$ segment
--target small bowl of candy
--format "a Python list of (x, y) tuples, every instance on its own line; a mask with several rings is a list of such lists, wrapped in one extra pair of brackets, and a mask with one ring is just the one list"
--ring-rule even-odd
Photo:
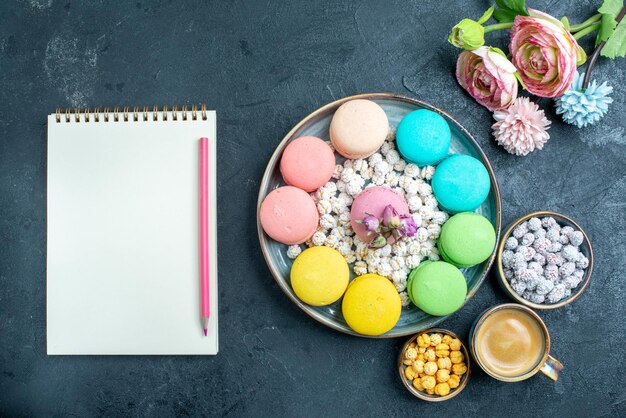
[(469, 353), (466, 347), (458, 337), (450, 331), (443, 329), (433, 328), (424, 332), (420, 332), (409, 339), (404, 345), (398, 357), (398, 370), (400, 378), (407, 390), (420, 399), (432, 402), (441, 402), (452, 398), (459, 394), (465, 387), (469, 379), (470, 370)]
[(517, 219), (506, 229), (498, 246), (496, 259), (497, 273), (500, 286), (514, 300), (533, 309), (547, 310), (559, 308), (568, 304), (579, 298), (589, 284), (594, 264), (593, 252), (589, 238), (580, 226), (570, 218), (560, 213), (549, 211), (539, 211), (530, 213)]

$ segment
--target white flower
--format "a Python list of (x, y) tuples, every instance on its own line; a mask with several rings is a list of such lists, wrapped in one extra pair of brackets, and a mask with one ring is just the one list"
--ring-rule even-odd
[(429, 233), (427, 229), (423, 227), (419, 227), (416, 235), (417, 237), (419, 242), (423, 242), (422, 243), (427, 241), (429, 236)]
[(364, 259), (365, 262), (370, 266), (376, 266), (380, 264), (380, 257), (373, 251), (369, 251), (366, 255)]
[(313, 234), (311, 240), (314, 246), (323, 246), (326, 240), (326, 236), (322, 231), (318, 231)]
[(353, 167), (356, 172), (360, 172), (367, 171), (368, 169), (368, 164), (366, 160), (362, 159), (357, 159), (359, 160), (355, 160), (354, 163)]
[(427, 167), (423, 167), (421, 171), (421, 177), (426, 180), (431, 180), (434, 174), (435, 170), (436, 169), (432, 166), (425, 166)]
[(343, 164), (344, 168), (353, 168), (354, 160), (348, 159), (346, 159)]
[(404, 187), (403, 187), (407, 194), (412, 195), (417, 195), (420, 188), (420, 184), (416, 181), (417, 180), (411, 179), (407, 181), (406, 180)]
[(362, 190), (362, 182), (361, 184), (362, 179), (354, 179), (348, 183), (345, 190), (348, 195), (354, 196), (358, 195)]
[(437, 239), (439, 236), (441, 231), (441, 227), (440, 225), (435, 223), (430, 223), (427, 228), (430, 234), (430, 237), (434, 239)]
[(418, 255), (412, 255), (406, 258), (406, 264), (408, 268), (413, 269), (417, 267), (420, 264), (421, 260), (420, 256)]
[(332, 234), (328, 236), (327, 235), (324, 245), (331, 248), (336, 248), (339, 242), (339, 237), (336, 235)]
[(405, 257), (401, 256), (396, 256), (391, 259), (390, 264), (393, 270), (396, 271), (400, 271), (404, 272), (406, 266)]
[(393, 165), (400, 160), (400, 156), (398, 152), (398, 151), (392, 149), (391, 151), (390, 149), (386, 156), (386, 160), (389, 164)]
[(385, 182), (385, 176), (383, 175), (374, 174), (372, 177), (371, 182), (376, 185), (379, 186), (383, 185)]
[(362, 275), (367, 274), (367, 265), (365, 262), (361, 261), (357, 261), (354, 263), (353, 270), (355, 275), (360, 276)]
[(393, 167), (395, 171), (402, 172), (404, 171), (407, 164), (404, 160), (400, 159), (399, 161), (395, 163)]
[(403, 241), (398, 241), (392, 245), (392, 252), (397, 256), (405, 256), (407, 252), (407, 244)]
[(345, 192), (346, 183), (341, 180), (338, 180), (336, 183), (337, 188), (339, 192)]
[(420, 170), (418, 166), (412, 163), (408, 163), (410, 164), (407, 164), (404, 170), (404, 173), (409, 176), (414, 178), (420, 175)]
[(420, 184), (419, 189), (419, 193), (420, 195), (425, 197), (431, 195), (432, 195), (432, 190), (431, 186), (427, 183), (424, 182)]
[(390, 276), (392, 272), (392, 269), (389, 263), (383, 263), (381, 262), (378, 266), (377, 270), (379, 275), (386, 277)]
[(386, 156), (389, 151), (393, 149), (393, 144), (391, 141), (387, 141), (387, 139), (382, 145), (380, 149), (380, 152), (384, 155)]
[(348, 168), (344, 168), (341, 174), (341, 179), (343, 182), (347, 184), (356, 177), (356, 175), (353, 169), (349, 167)]
[(323, 188), (318, 189), (315, 193), (316, 200), (329, 200), (334, 196), (334, 192), (327, 190), (322, 187)]
[(343, 169), (343, 166), (339, 164), (338, 163), (335, 167), (332, 178), (337, 179), (338, 179), (341, 177), (341, 173)]
[(335, 235), (339, 238), (341, 238), (345, 236), (346, 235), (345, 232), (344, 228), (340, 226), (336, 226), (338, 227), (333, 228), (331, 232), (330, 231), (330, 235)]
[(336, 221), (335, 217), (330, 214), (323, 214), (320, 218), (320, 226), (325, 229), (331, 229), (335, 227), (336, 225)]
[(364, 259), (368, 253), (368, 248), (367, 244), (360, 242), (356, 244), (356, 246), (355, 253), (357, 258), (362, 259)]
[(319, 200), (317, 204), (317, 208), (319, 213), (322, 214), (329, 214), (332, 210), (332, 205), (330, 201), (328, 200)]
[(370, 166), (374, 166), (379, 162), (383, 161), (383, 156), (379, 153), (374, 153), (373, 155), (369, 157), (369, 162)]
[(350, 256), (354, 256), (354, 254), (352, 250), (350, 245), (346, 242), (341, 241), (337, 249), (344, 257)]
[(381, 162), (377, 162), (374, 166), (374, 173), (378, 175), (386, 175), (390, 170), (391, 172), (391, 166), (385, 161), (379, 161)]
[(416, 212), (417, 213), (412, 213), (411, 216), (412, 216), (417, 227), (423, 226), (422, 225), (423, 221), (422, 216), (421, 214)]
[(437, 224), (442, 225), (446, 222), (448, 218), (448, 214), (442, 211), (434, 211), (432, 214), (432, 219), (431, 217), (432, 222), (436, 223)]
[(438, 207), (438, 203), (436, 199), (433, 195), (427, 195), (423, 200), (424, 205), (429, 207), (433, 209), (435, 209)]
[(407, 278), (407, 272), (403, 270), (396, 270), (392, 272), (391, 276), (391, 280), (395, 283), (397, 283), (406, 282)]
[(417, 195), (410, 195), (407, 199), (407, 201), (410, 211), (414, 212), (418, 210), (422, 205), (423, 204), (421, 198)]
[(432, 208), (428, 206), (422, 206), (418, 211), (419, 214), (421, 215), (423, 220), (428, 220), (432, 219), (433, 213), (434, 212)]
[(440, 260), (440, 256), (438, 251), (435, 247), (428, 255), (429, 260), (433, 261), (437, 261)]
[(394, 285), (397, 291), (400, 292), (404, 291), (406, 288), (406, 282), (397, 282), (399, 283), (394, 283)]
[(335, 182), (334, 181), (330, 181), (321, 187), (321, 188), (325, 189), (324, 190), (334, 194), (337, 192), (337, 187)]
[(401, 301), (401, 305), (404, 307), (409, 306), (410, 302), (410, 298), (409, 298), (407, 293), (405, 292), (404, 292), (399, 293), (399, 294)]
[(365, 170), (364, 170), (360, 173), (362, 178), (365, 180), (368, 180), (372, 178), (373, 173), (373, 169), (370, 167), (369, 167)]
[(350, 212), (347, 211), (345, 212), (340, 213), (338, 217), (340, 222), (343, 223), (350, 223)]
[(302, 251), (300, 245), (291, 245), (293, 246), (289, 246), (287, 250), (287, 254), (288, 258), (293, 259), (297, 258), (300, 254)]
[(391, 187), (394, 187), (398, 185), (399, 178), (398, 174), (394, 171), (392, 169), (386, 176), (386, 178), (385, 183)]
[(375, 252), (378, 256), (383, 257), (389, 257), (391, 254), (391, 245), (387, 244), (387, 245), (375, 250)]
[(413, 255), (419, 255), (420, 253), (420, 249), (421, 247), (418, 241), (413, 240), (407, 247), (407, 250), (408, 254)]

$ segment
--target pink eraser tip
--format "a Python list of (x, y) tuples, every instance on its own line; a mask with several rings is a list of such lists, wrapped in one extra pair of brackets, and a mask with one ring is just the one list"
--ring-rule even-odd
[(204, 328), (204, 335), (207, 336), (207, 328)]

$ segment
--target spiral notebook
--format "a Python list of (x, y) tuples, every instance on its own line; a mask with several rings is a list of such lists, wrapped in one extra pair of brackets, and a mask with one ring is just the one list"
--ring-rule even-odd
[[(128, 108), (90, 112), (78, 111), (59, 111), (48, 116), (47, 295), (47, 353), (51, 355), (64, 354), (205, 354), (216, 354), (218, 350), (216, 220), (216, 113), (196, 106), (189, 109)], [(200, 318), (199, 255), (199, 140), (202, 136), (210, 139), (210, 201), (209, 209), (211, 318), (207, 338), (203, 334)]]

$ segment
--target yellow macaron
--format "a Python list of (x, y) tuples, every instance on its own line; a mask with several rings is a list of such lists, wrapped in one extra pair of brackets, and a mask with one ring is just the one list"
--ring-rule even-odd
[(316, 246), (305, 250), (295, 260), (290, 273), (291, 285), (297, 296), (305, 303), (315, 306), (322, 306), (330, 304), (338, 300), (345, 293), (349, 280), (349, 267), (343, 256), (337, 250), (324, 246)]
[(401, 300), (393, 284), (386, 278), (376, 274), (365, 274), (354, 279), (350, 284), (344, 296), (342, 307), (343, 316), (350, 327), (355, 331), (361, 334), (373, 336), (383, 334), (392, 329), (400, 318), (401, 310)]

